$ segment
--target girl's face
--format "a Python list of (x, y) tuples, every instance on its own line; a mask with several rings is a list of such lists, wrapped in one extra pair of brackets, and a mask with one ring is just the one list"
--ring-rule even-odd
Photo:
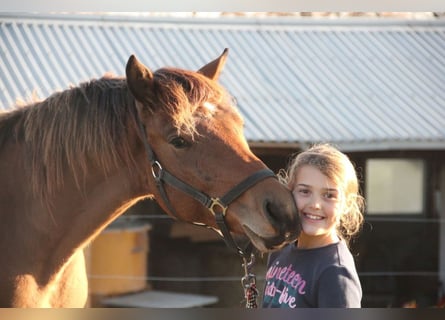
[(301, 220), (303, 231), (298, 240), (298, 247), (303, 248), (315, 248), (325, 246), (337, 242), (338, 238), (336, 229), (340, 216), (343, 212), (343, 195), (338, 185), (323, 174), (320, 170), (310, 165), (306, 165), (298, 169), (296, 180), (292, 192), (298, 208)]

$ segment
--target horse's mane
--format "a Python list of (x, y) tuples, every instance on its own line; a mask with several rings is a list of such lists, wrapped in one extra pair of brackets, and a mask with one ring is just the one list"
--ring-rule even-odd
[(67, 170), (71, 170), (79, 188), (81, 179), (87, 174), (87, 168), (91, 160), (96, 163), (96, 169), (102, 169), (106, 172), (119, 165), (130, 165), (133, 161), (126, 133), (128, 124), (135, 121), (134, 99), (127, 89), (125, 78), (104, 77), (83, 83), (78, 86), (59, 92), (40, 102), (35, 102), (17, 109), (0, 122), (0, 133), (3, 137), (7, 136), (14, 137), (20, 142), (24, 144), (26, 167), (29, 170), (33, 191), (44, 198), (62, 186)]
[[(30, 180), (34, 192), (45, 200), (63, 185), (66, 171), (70, 169), (79, 188), (84, 177), (88, 174), (88, 164), (95, 163), (95, 169), (102, 169), (106, 173), (118, 166), (135, 166), (135, 161), (131, 152), (131, 143), (127, 134), (130, 127), (137, 128), (137, 111), (134, 106), (135, 101), (127, 86), (125, 78), (105, 77), (82, 83), (78, 86), (59, 92), (40, 102), (34, 102), (8, 113), (0, 114), (0, 152), (10, 138), (25, 145), (27, 168), (31, 175)], [(147, 107), (152, 114), (161, 107), (171, 118), (178, 130), (194, 131), (194, 120), (197, 109), (202, 116), (206, 111), (200, 107), (206, 101), (220, 104), (226, 96), (225, 92), (219, 85), (198, 74), (180, 69), (164, 68), (154, 73), (155, 95), (152, 106)]]

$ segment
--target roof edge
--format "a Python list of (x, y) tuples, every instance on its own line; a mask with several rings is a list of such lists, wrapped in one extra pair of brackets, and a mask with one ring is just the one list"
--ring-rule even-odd
[(205, 17), (201, 16), (189, 16), (137, 15), (129, 13), (53, 13), (11, 12), (0, 12), (0, 19), (14, 20), (21, 19), (32, 21), (59, 21), (62, 23), (72, 22), (111, 23), (161, 23), (176, 24), (180, 23), (201, 24), (251, 26), (259, 27), (264, 26), (299, 26), (322, 27), (343, 26), (347, 27), (354, 26), (372, 28), (386, 26), (445, 26), (445, 19), (437, 18), (416, 19), (414, 18), (380, 18), (358, 17), (341, 17), (337, 18), (321, 17), (314, 18), (304, 17), (256, 17), (248, 16), (244, 17), (232, 16)]
[[(341, 150), (347, 152), (358, 152), (381, 151), (391, 151), (408, 150), (419, 151), (436, 150), (438, 151), (445, 150), (445, 140), (431, 141), (411, 141), (408, 140), (404, 141), (381, 141), (359, 142), (347, 142), (325, 141), (327, 143), (334, 145)], [(300, 149), (304, 150), (309, 148), (312, 145), (318, 143), (324, 143), (321, 141), (315, 141), (311, 142), (307, 141), (303, 142), (263, 142), (249, 141), (249, 146), (252, 148), (265, 148)]]

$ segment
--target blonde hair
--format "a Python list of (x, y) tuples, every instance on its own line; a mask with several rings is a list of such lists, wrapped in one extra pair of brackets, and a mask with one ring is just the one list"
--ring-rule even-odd
[(347, 242), (360, 231), (363, 221), (364, 198), (360, 194), (359, 187), (359, 183), (355, 169), (349, 158), (333, 146), (328, 144), (318, 144), (301, 153), (297, 154), (291, 161), (286, 172), (284, 169), (279, 172), (279, 178), (290, 190), (294, 186), (298, 171), (302, 166), (309, 165), (315, 167), (331, 180), (340, 186), (345, 198), (345, 213), (341, 215), (339, 224), (337, 227), (337, 234)]

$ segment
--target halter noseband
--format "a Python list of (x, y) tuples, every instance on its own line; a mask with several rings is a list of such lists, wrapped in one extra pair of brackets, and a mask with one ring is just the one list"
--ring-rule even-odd
[[(243, 193), (258, 182), (266, 178), (272, 177), (276, 178), (275, 174), (269, 169), (263, 169), (253, 174), (242, 181), (220, 198), (211, 197), (177, 178), (164, 169), (161, 166), (148, 142), (144, 126), (138, 117), (137, 121), (140, 129), (143, 143), (150, 163), (153, 176), (156, 182), (157, 187), (168, 209), (174, 216), (178, 216), (175, 209), (173, 208), (164, 188), (164, 183), (167, 183), (174, 187), (191, 196), (205, 206), (215, 217), (216, 222), (221, 232), (226, 243), (230, 248), (235, 250), (245, 259), (249, 257), (251, 252), (247, 253), (238, 246), (231, 235), (225, 219), (226, 212), (229, 205)], [(251, 247), (245, 250), (251, 250)]]

